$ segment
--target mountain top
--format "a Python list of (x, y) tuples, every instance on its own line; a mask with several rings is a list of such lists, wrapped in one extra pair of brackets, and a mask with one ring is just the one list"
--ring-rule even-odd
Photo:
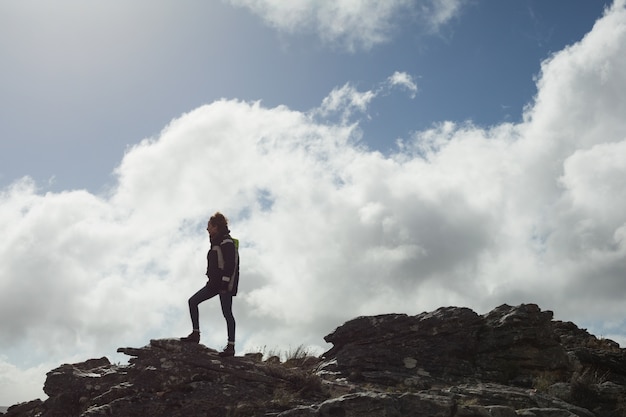
[(413, 316), (398, 314), (359, 317), (344, 323), (324, 338), (334, 346), (320, 357), (297, 356), (283, 362), (275, 357), (264, 360), (260, 352), (239, 357), (220, 358), (216, 351), (205, 346), (183, 343), (176, 339), (158, 339), (141, 348), (125, 347), (117, 350), (131, 357), (128, 365), (114, 365), (105, 357), (74, 364), (64, 364), (48, 373), (44, 389), (49, 398), (15, 405), (9, 408), (5, 417), (138, 416), (277, 416), (283, 417), (346, 416), (512, 417), (517, 416), (555, 417), (614, 417), (626, 415), (626, 351), (610, 339), (599, 339), (573, 323), (553, 320), (552, 311), (542, 311), (536, 304), (502, 305), (482, 316), (467, 308), (445, 307)]

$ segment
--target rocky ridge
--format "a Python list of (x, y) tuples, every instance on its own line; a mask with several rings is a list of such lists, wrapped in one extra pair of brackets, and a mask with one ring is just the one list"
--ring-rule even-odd
[(482, 316), (467, 308), (447, 307), (413, 316), (399, 314), (359, 317), (346, 322), (324, 338), (334, 346), (320, 357), (296, 356), (284, 362), (275, 357), (266, 359), (259, 353), (230, 358), (219, 358), (216, 351), (201, 345), (186, 344), (174, 339), (153, 340), (142, 348), (125, 347), (117, 350), (131, 357), (128, 365), (114, 365), (105, 357), (74, 364), (64, 364), (48, 373), (44, 389), (49, 398), (15, 405), (9, 408), (5, 417), (140, 416), (268, 416), (293, 417), (349, 416), (512, 417), (518, 416), (551, 417), (609, 417), (626, 416), (626, 351), (610, 340), (597, 338), (572, 323), (553, 320), (553, 314), (533, 304), (514, 306), (503, 305)]

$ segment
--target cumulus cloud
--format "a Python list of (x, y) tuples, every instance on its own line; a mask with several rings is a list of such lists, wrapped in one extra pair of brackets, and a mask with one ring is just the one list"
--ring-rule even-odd
[(417, 84), (416, 84), (411, 75), (405, 72), (396, 71), (387, 80), (390, 86), (398, 86), (405, 89), (410, 92), (411, 98), (414, 98), (418, 90)]
[(325, 42), (341, 45), (349, 50), (364, 49), (366, 50), (389, 40), (393, 33), (395, 21), (403, 15), (409, 15), (419, 20), (427, 31), (436, 31), (458, 14), (463, 4), (463, 0), (424, 0), (417, 3), (411, 0), (389, 0), (384, 2), (373, 0), (359, 1), (337, 0), (285, 2), (278, 0), (253, 1), (249, 0), (228, 0), (233, 5), (247, 8), (264, 19), (271, 26), (288, 33), (311, 32), (315, 33)]
[[(304, 113), (282, 106), (267, 108), (258, 103), (224, 99), (198, 108), (173, 120), (160, 134), (129, 149), (115, 172), (118, 183), (102, 196), (79, 190), (45, 194), (27, 177), (0, 191), (0, 340), (3, 381), (22, 381), (42, 362), (58, 363), (108, 355), (121, 345), (144, 345), (149, 338), (181, 336), (190, 330), (186, 299), (205, 283), (206, 219), (218, 209), (230, 217), (232, 230), (241, 243), (241, 292), (234, 301), (240, 352), (265, 346), (283, 348), (305, 344), (322, 351), (324, 334), (357, 315), (393, 312), (417, 313), (447, 305), (463, 305), (484, 313), (500, 303), (536, 302), (564, 318), (625, 341), (623, 289), (626, 272), (626, 195), (622, 184), (626, 168), (626, 105), (617, 92), (626, 89), (626, 10), (618, 3), (582, 41), (544, 61), (535, 101), (526, 108), (523, 122), (490, 127), (441, 122), (403, 142), (394, 155), (384, 155), (361, 146), (358, 122), (324, 119), (334, 113), (362, 114), (381, 89), (359, 92), (348, 85), (333, 91), (319, 109)], [(217, 300), (200, 305), (203, 342), (216, 348), (224, 343), (226, 331)], [(1, 390), (0, 403), (12, 403), (43, 395), (38, 392)], [(412, 87), (412, 80), (398, 72), (384, 82)]]

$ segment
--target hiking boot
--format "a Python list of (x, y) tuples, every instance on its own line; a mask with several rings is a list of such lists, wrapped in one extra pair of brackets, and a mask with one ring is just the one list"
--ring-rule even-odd
[(235, 355), (235, 348), (234, 344), (228, 343), (224, 349), (223, 351), (218, 353), (218, 356), (223, 357), (231, 357)]
[(196, 330), (195, 330), (187, 336), (179, 339), (183, 342), (194, 343), (199, 343), (200, 339), (200, 332)]

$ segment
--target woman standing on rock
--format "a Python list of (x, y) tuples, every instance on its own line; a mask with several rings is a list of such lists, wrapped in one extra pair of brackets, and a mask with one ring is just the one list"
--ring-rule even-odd
[(226, 320), (227, 327), (228, 343), (223, 351), (218, 354), (222, 356), (234, 356), (235, 350), (235, 321), (232, 311), (232, 305), (233, 297), (237, 294), (239, 275), (239, 261), (237, 241), (230, 236), (227, 220), (221, 212), (216, 212), (208, 221), (207, 228), (210, 238), (211, 247), (207, 255), (207, 273), (208, 281), (206, 285), (192, 296), (188, 301), (193, 330), (189, 336), (180, 339), (185, 342), (199, 343), (200, 339), (199, 314), (198, 305), (202, 302), (212, 298), (219, 294), (223, 314)]

